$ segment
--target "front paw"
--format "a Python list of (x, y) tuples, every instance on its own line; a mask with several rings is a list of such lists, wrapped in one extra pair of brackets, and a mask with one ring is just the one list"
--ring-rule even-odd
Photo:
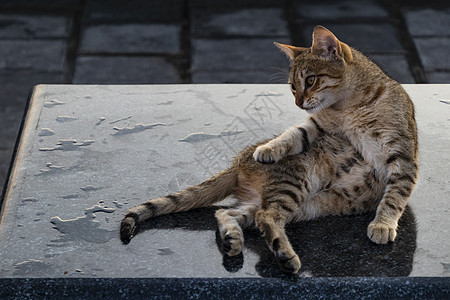
[(242, 232), (237, 230), (233, 230), (231, 231), (227, 231), (223, 238), (222, 242), (223, 248), (225, 252), (228, 256), (235, 256), (241, 253), (243, 247), (244, 241)]
[(283, 147), (270, 145), (270, 143), (266, 143), (268, 144), (261, 145), (257, 147), (253, 155), (253, 157), (257, 162), (264, 163), (274, 163), (281, 159), (281, 158), (285, 156), (285, 150)]
[(367, 232), (369, 238), (375, 243), (380, 244), (385, 244), (389, 242), (387, 241), (394, 241), (396, 237), (397, 233), (396, 231), (396, 227), (386, 224), (382, 223), (378, 223), (373, 221), (369, 224)]

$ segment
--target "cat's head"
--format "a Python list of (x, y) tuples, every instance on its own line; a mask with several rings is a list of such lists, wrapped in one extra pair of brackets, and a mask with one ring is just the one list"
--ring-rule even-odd
[(352, 63), (353, 59), (352, 51), (349, 46), (341, 42), (327, 29), (321, 26), (315, 26), (313, 33), (313, 42), (310, 48), (297, 47), (275, 43), (288, 57), (291, 61), (291, 68), (289, 78), (289, 83), (294, 96), (296, 105), (310, 113), (315, 113), (334, 104), (340, 100), (341, 96), (339, 92), (343, 87), (344, 75), (347, 65)]

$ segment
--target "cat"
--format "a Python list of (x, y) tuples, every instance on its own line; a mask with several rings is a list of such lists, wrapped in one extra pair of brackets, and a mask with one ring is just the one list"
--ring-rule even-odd
[(313, 31), (313, 40), (310, 49), (275, 43), (287, 56), (291, 63), (289, 84), (297, 106), (310, 114), (304, 124), (290, 128), (276, 138), (246, 148), (235, 158), (230, 167), (202, 183), (179, 192), (151, 200), (130, 209), (119, 226), (122, 243), (128, 244), (133, 236), (137, 225), (152, 217), (211, 205), (231, 195), (237, 199), (238, 204), (230, 208), (220, 208), (215, 213), (223, 248), (228, 256), (240, 255), (244, 242), (243, 229), (254, 226), (260, 229), (281, 270), (290, 273), (297, 273), (301, 266), (300, 259), (293, 249), (285, 232), (285, 224), (301, 220), (308, 220), (331, 214), (354, 214), (376, 210), (375, 219), (368, 225), (367, 234), (370, 240), (378, 244), (386, 244), (395, 240), (398, 221), (404, 210), (418, 176), (418, 142), (413, 103), (400, 84), (387, 76), (370, 60), (358, 51), (338, 40), (334, 34), (324, 27), (316, 26)]

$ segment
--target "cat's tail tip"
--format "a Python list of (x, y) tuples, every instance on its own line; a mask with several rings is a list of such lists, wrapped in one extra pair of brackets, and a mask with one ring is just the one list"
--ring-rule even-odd
[(129, 244), (131, 240), (135, 233), (137, 220), (138, 217), (137, 214), (132, 213), (128, 213), (124, 218), (121, 223), (120, 228), (120, 236), (121, 242), (125, 245)]

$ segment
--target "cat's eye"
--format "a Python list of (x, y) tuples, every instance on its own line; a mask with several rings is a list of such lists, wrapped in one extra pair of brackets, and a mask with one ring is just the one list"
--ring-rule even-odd
[(309, 76), (308, 76), (305, 81), (305, 85), (307, 89), (308, 88), (312, 86), (314, 84), (315, 80), (315, 76), (313, 75)]

